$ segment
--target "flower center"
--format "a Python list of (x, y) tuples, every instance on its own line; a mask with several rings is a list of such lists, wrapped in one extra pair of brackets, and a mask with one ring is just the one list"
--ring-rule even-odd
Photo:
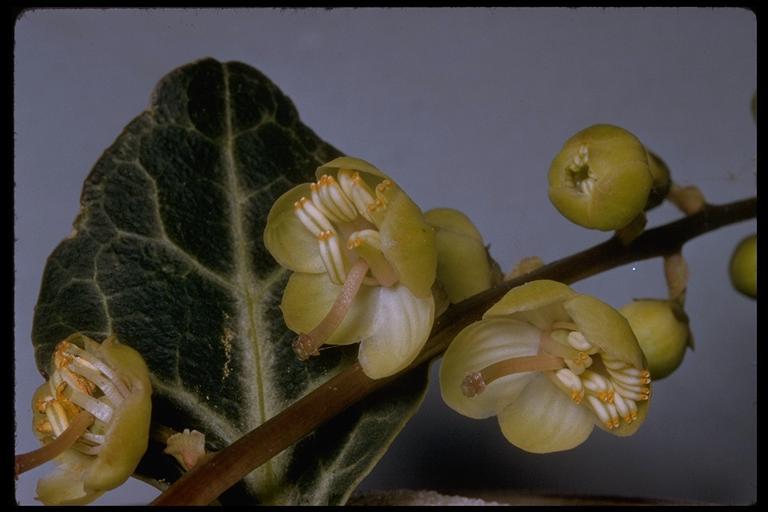
[(130, 393), (128, 387), (112, 369), (92, 353), (66, 341), (58, 344), (54, 353), (54, 371), (48, 382), (47, 393), (35, 402), (34, 408), (41, 415), (35, 419), (34, 428), (44, 436), (45, 445), (40, 449), (16, 457), (17, 474), (50, 460), (71, 447), (86, 455), (97, 455), (105, 441), (105, 433), (115, 410)]
[(571, 181), (571, 186), (583, 194), (590, 195), (596, 181), (596, 178), (590, 170), (588, 163), (589, 159), (589, 153), (587, 145), (581, 145), (571, 164), (567, 168), (567, 174)]
[(628, 424), (636, 420), (638, 412), (637, 402), (646, 401), (650, 398), (650, 375), (647, 369), (641, 369), (611, 356), (589, 342), (575, 324), (568, 322), (557, 322), (547, 331), (542, 331), (538, 355), (512, 358), (498, 362), (466, 376), (462, 384), (462, 390), (465, 396), (472, 397), (482, 392), (492, 381), (511, 374), (534, 371), (545, 372), (555, 385), (569, 396), (575, 403), (587, 406), (608, 430), (619, 428), (622, 420)]
[(331, 309), (320, 323), (308, 333), (301, 333), (292, 345), (299, 359), (304, 360), (319, 353), (319, 349), (338, 327), (348, 312), (362, 284), (389, 287), (398, 282), (399, 276), (384, 254), (380, 233), (376, 228), (377, 220), (387, 208), (386, 192), (395, 185), (386, 178), (375, 187), (374, 194), (358, 173), (347, 169), (341, 169), (338, 173), (338, 183), (332, 176), (324, 175), (315, 183), (310, 184), (311, 198), (301, 197), (294, 205), (296, 215), (305, 227), (317, 238), (320, 255), (331, 282), (342, 287)]
[(380, 234), (376, 227), (376, 220), (387, 207), (385, 192), (395, 186), (388, 178), (379, 183), (373, 193), (358, 172), (342, 169), (338, 173), (338, 181), (331, 176), (325, 174), (315, 183), (310, 184), (311, 197), (302, 197), (294, 203), (295, 213), (307, 230), (317, 238), (319, 252), (327, 273), (334, 284), (342, 285), (352, 265), (360, 257), (368, 263), (371, 276), (367, 276), (363, 284), (372, 285), (391, 286), (397, 282), (398, 276), (383, 254)]

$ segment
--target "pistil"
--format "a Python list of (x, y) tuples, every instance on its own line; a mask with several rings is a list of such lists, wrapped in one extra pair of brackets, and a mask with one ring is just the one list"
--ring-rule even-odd
[(305, 360), (312, 356), (319, 355), (319, 349), (338, 327), (346, 316), (362, 284), (369, 267), (364, 259), (358, 258), (351, 267), (341, 290), (330, 310), (319, 324), (308, 333), (301, 333), (293, 344), (293, 348), (300, 360)]
[(88, 411), (82, 410), (74, 417), (65, 430), (52, 441), (37, 449), (27, 453), (15, 456), (15, 477), (46, 462), (53, 459), (74, 445), (77, 441), (86, 431), (94, 421), (94, 417)]
[(492, 382), (500, 378), (517, 373), (529, 372), (534, 371), (539, 372), (559, 370), (565, 366), (562, 358), (546, 354), (541, 355), (518, 357), (504, 360), (494, 363), (477, 372), (474, 372), (467, 375), (461, 385), (463, 394), (468, 397), (472, 397), (483, 392), (486, 387)]

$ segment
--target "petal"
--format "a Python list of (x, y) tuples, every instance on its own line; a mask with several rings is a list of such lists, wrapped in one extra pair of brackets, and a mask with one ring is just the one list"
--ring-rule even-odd
[(413, 295), (408, 288), (401, 284), (390, 288), (377, 287), (375, 300), (372, 305), (375, 317), (370, 335), (362, 340), (358, 358), (363, 370), (370, 378), (377, 379), (392, 375), (403, 369), (415, 359), (429, 337), (434, 317), (434, 301), (431, 295), (425, 298), (420, 298)]
[(90, 503), (101, 496), (106, 491), (86, 491), (82, 479), (82, 472), (78, 467), (62, 466), (51, 474), (39, 480), (36, 487), (37, 499), (46, 505), (84, 505)]
[(565, 309), (589, 342), (608, 354), (637, 368), (644, 368), (644, 357), (636, 338), (627, 320), (616, 310), (607, 304), (593, 297), (585, 295), (578, 295), (564, 302)]
[(438, 257), (437, 270), (437, 279), (443, 286), (451, 302), (456, 303), (492, 287), (492, 274), (488, 255), (481, 236), (475, 227), (465, 215), (457, 210), (443, 208), (429, 211), (425, 215), (425, 220), (436, 229), (436, 244)]
[(440, 384), (442, 397), (447, 405), (461, 414), (476, 419), (482, 419), (495, 415), (497, 410), (512, 402), (535, 374), (531, 372), (512, 374), (489, 383), (483, 392), (473, 397), (467, 397), (462, 393), (461, 384), (467, 374), (479, 371), (494, 363), (516, 357), (536, 355), (539, 345), (540, 331), (529, 324), (516, 320), (504, 318), (493, 318), (475, 322), (460, 332), (443, 355), (440, 371)]
[(320, 256), (317, 239), (301, 222), (295, 213), (294, 203), (302, 197), (310, 197), (310, 185), (305, 183), (297, 186), (280, 196), (273, 205), (269, 213), (263, 237), (266, 248), (280, 265), (296, 272), (318, 273), (325, 272), (325, 267)]
[(503, 434), (514, 445), (524, 450), (534, 453), (547, 453), (572, 449), (586, 440), (594, 428), (594, 415), (584, 407), (576, 404), (552, 383), (545, 375), (539, 374), (529, 383), (514, 401), (499, 412), (498, 420)]
[(427, 222), (434, 227), (443, 230), (474, 239), (482, 244), (483, 240), (482, 236), (469, 218), (462, 212), (458, 210), (449, 208), (436, 208), (426, 212), (424, 215)]
[(327, 174), (335, 176), (340, 169), (348, 169), (360, 172), (363, 179), (372, 189), (380, 182), (389, 177), (373, 165), (362, 159), (346, 156), (342, 156), (334, 159), (318, 167), (316, 171), (316, 177), (319, 179), (322, 175)]
[(133, 472), (147, 449), (151, 416), (151, 385), (149, 379), (149, 371), (142, 357), (132, 348), (127, 345), (119, 343), (113, 336), (102, 342), (99, 357), (115, 370), (127, 385), (130, 393), (116, 409), (105, 433), (106, 439), (93, 463), (83, 477), (85, 491), (90, 493), (112, 489), (124, 483)]
[(396, 184), (386, 192), (387, 206), (379, 226), (382, 244), (382, 250), (386, 258), (398, 273), (401, 283), (408, 287), (416, 296), (424, 298), (431, 295), (431, 288), (436, 276), (437, 266), (437, 252), (434, 229), (427, 224), (420, 209)]
[[(308, 333), (325, 318), (343, 287), (332, 283), (326, 274), (314, 274), (294, 273), (290, 278), (284, 291), (281, 306), (285, 323), (295, 333)], [(352, 305), (339, 326), (325, 344), (344, 345), (358, 342), (372, 331), (375, 318), (376, 290), (380, 288), (363, 285), (353, 301)]]
[(552, 280), (535, 280), (512, 289), (484, 314), (483, 318), (502, 316), (508, 316), (529, 322), (541, 329), (548, 329), (555, 321), (570, 321), (568, 316), (562, 305), (565, 300), (576, 295), (574, 291), (566, 285)]

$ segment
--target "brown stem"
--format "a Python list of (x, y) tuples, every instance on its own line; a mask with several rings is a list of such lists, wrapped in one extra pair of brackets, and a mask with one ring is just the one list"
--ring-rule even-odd
[(549, 264), (522, 276), (507, 281), (450, 307), (434, 324), (431, 336), (418, 358), (407, 368), (397, 375), (377, 380), (368, 378), (356, 363), (215, 455), (180, 478), (151, 504), (155, 505), (205, 505), (216, 499), (219, 495), (262, 464), (353, 404), (407, 372), (430, 361), (443, 353), (454, 336), (467, 325), (480, 319), (484, 311), (512, 288), (536, 279), (551, 279), (566, 283), (571, 283), (631, 262), (673, 253), (686, 241), (718, 228), (754, 217), (756, 213), (756, 197), (719, 206), (707, 205), (699, 212), (679, 220), (645, 232), (625, 246), (615, 237), (601, 244)]
[(73, 419), (68, 428), (63, 431), (60, 435), (50, 442), (35, 450), (24, 454), (16, 455), (15, 460), (15, 473), (16, 477), (56, 457), (72, 446), (85, 432), (93, 422), (94, 418), (88, 411), (81, 410)]

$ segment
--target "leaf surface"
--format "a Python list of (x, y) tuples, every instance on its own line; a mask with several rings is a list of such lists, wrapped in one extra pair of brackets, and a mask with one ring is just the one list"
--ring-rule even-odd
[[(78, 330), (100, 341), (111, 334), (143, 353), (151, 372), (154, 394), (153, 421), (180, 431), (186, 427), (205, 433), (209, 449), (222, 449), (355, 361), (357, 345), (329, 349), (306, 363), (298, 361), (290, 346), (294, 336), (284, 325), (278, 305), (289, 273), (278, 266), (263, 245), (262, 235), (271, 203), (294, 185), (312, 180), (316, 167), (341, 154), (302, 124), (291, 101), (265, 75), (241, 63), (206, 59), (183, 66), (163, 78), (156, 88), (149, 109), (134, 119), (95, 165), (85, 182), (74, 232), (57, 247), (48, 259), (36, 308), (32, 335), (38, 367), (45, 375), (54, 345)], [(358, 482), (366, 475), (422, 400), (427, 382), (426, 367), (365, 399), (258, 469), (221, 497), (221, 503), (343, 504)], [(158, 443), (153, 443), (138, 471), (146, 479), (168, 483), (179, 477), (179, 469)]]

